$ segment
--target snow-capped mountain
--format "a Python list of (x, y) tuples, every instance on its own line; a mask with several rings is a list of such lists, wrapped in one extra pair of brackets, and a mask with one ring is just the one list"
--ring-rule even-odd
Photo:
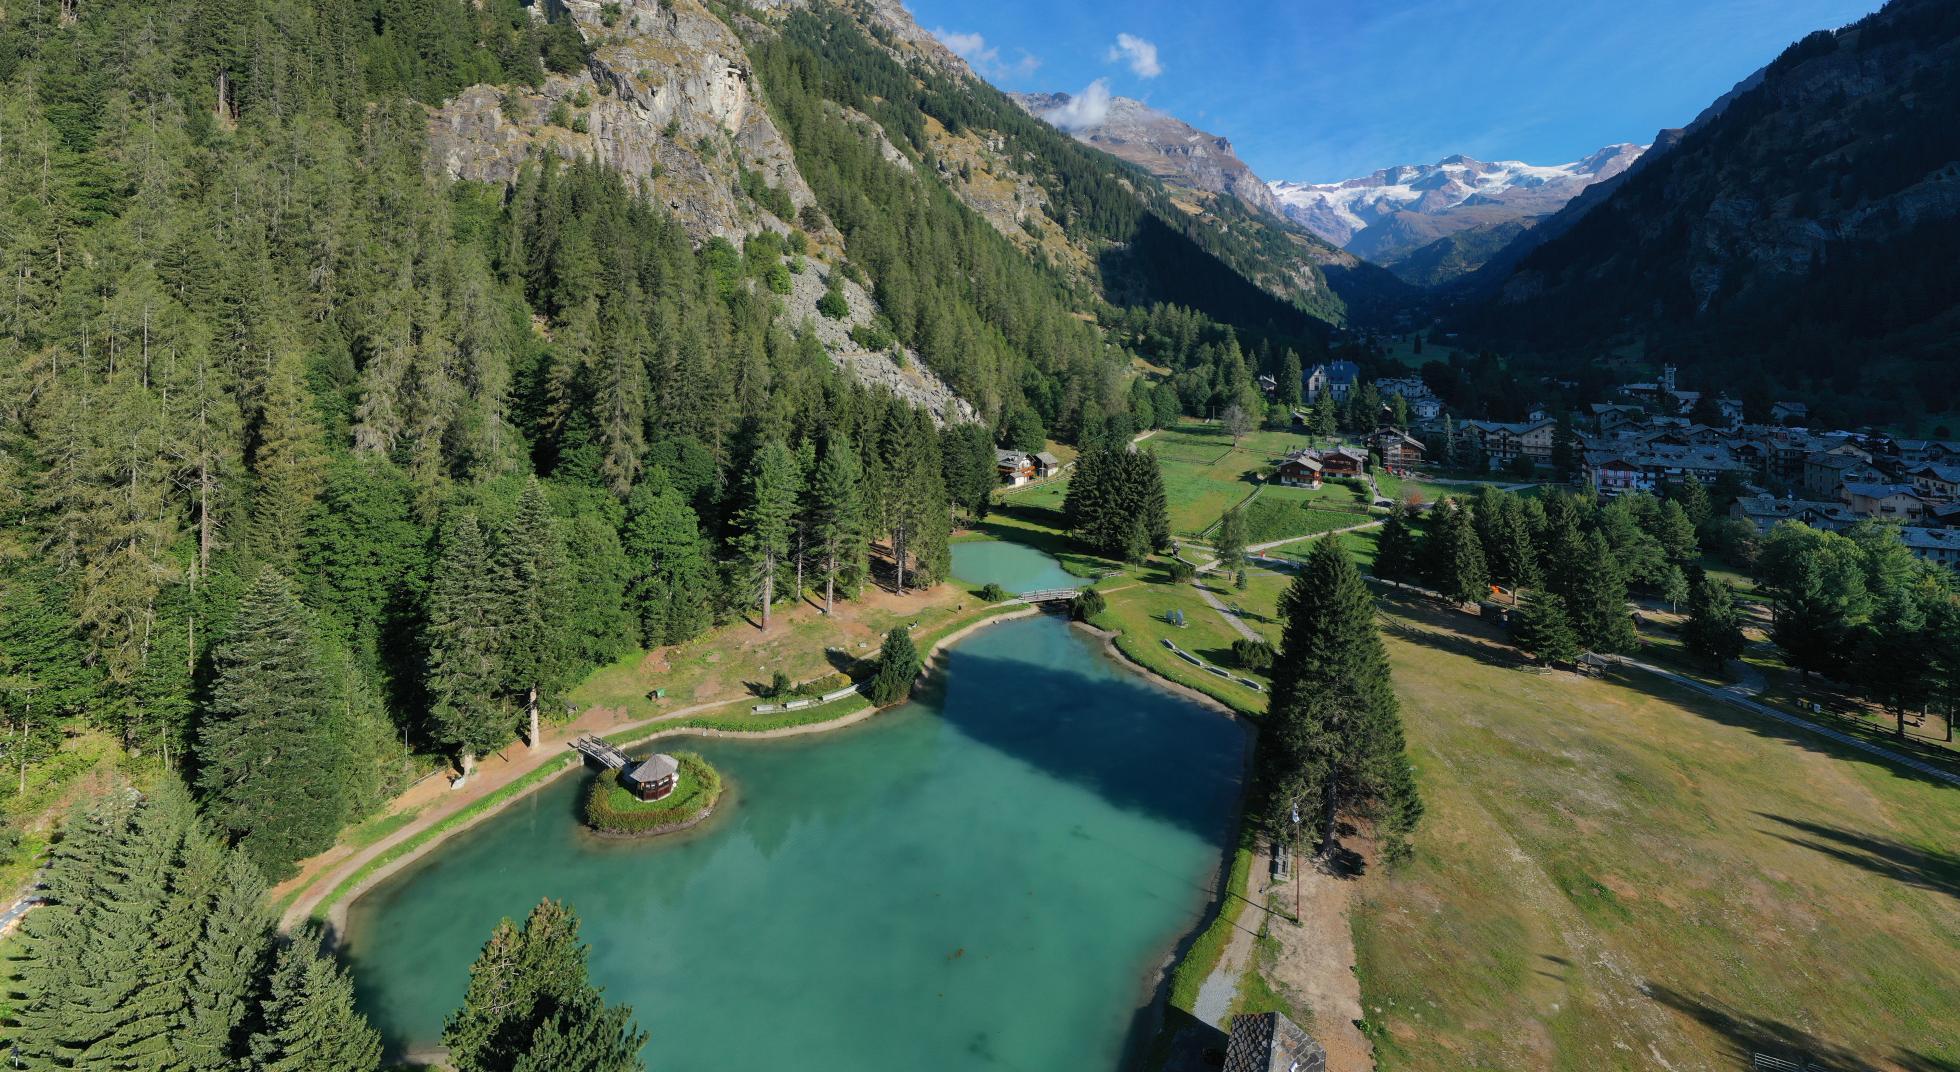
[(1645, 151), (1646, 146), (1624, 143), (1605, 147), (1575, 162), (1541, 167), (1518, 161), (1485, 162), (1455, 154), (1435, 164), (1396, 166), (1337, 183), (1314, 184), (1280, 181), (1268, 183), (1289, 220), (1342, 247), (1380, 263), (1389, 263), (1426, 244), (1459, 231), (1529, 219), (1555, 212), (1589, 185), (1621, 173)]

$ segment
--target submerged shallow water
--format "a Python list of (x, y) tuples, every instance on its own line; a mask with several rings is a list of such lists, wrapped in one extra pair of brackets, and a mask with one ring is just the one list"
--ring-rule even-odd
[(997, 540), (974, 540), (951, 544), (952, 574), (962, 580), (977, 584), (997, 583), (1008, 592), (1017, 594), (1048, 589), (1077, 587), (1086, 583), (1084, 579), (1068, 573), (1051, 555), (1021, 544)]
[(1144, 683), (1055, 616), (992, 625), (950, 648), (941, 688), (855, 728), (783, 741), (686, 741), (721, 768), (733, 788), (715, 817), (694, 832), (646, 842), (606, 841), (583, 832), (574, 813), (586, 776), (569, 776), (445, 845), (350, 906), (349, 949), (363, 1009), (396, 1049), (432, 1046), (467, 984), (467, 967), (500, 916), (522, 917), (542, 896), (566, 899), (581, 915), (594, 978), (649, 1031), (648, 1064), (665, 1072), (791, 1068), (806, 1071), (1115, 1069), (1166, 953), (1194, 926), (1216, 879), (1241, 778), (1243, 734), (1228, 719)]

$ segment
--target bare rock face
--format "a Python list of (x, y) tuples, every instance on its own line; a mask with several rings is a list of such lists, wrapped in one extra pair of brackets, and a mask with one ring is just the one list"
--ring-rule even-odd
[[(736, 193), (742, 168), (759, 174), (771, 185), (783, 188), (796, 208), (815, 203), (786, 143), (761, 103), (741, 40), (695, 0), (627, 0), (610, 19), (595, 0), (566, 0), (566, 6), (594, 50), (588, 69), (572, 77), (552, 76), (540, 91), (473, 86), (433, 112), (430, 121), (430, 167), (454, 178), (508, 183), (532, 150), (550, 151), (568, 159), (591, 156), (648, 187), (697, 240), (716, 235), (735, 240), (764, 228), (786, 231), (788, 225)], [(568, 127), (550, 121), (561, 104)]]
[[(595, 158), (644, 188), (682, 223), (697, 243), (718, 236), (740, 245), (745, 237), (765, 229), (786, 232), (792, 226), (740, 192), (744, 169), (785, 192), (798, 213), (816, 201), (765, 106), (739, 37), (696, 0), (625, 0), (615, 11), (595, 0), (563, 0), (593, 50), (588, 68), (571, 76), (551, 76), (540, 90), (471, 86), (429, 115), (428, 168), (451, 178), (509, 184), (532, 152), (551, 152), (567, 160)], [(975, 408), (904, 349), (873, 353), (849, 338), (851, 326), (873, 324), (878, 312), (873, 298), (854, 282), (842, 285), (852, 313), (836, 322), (815, 313), (832, 269), (813, 259), (794, 279), (781, 316), (790, 326), (811, 322), (834, 362), (864, 384), (883, 387), (929, 410), (940, 423), (978, 420)], [(842, 238), (827, 224), (813, 237), (819, 248), (839, 249)], [(893, 165), (910, 170), (916, 165), (886, 140), (883, 154)], [(939, 47), (921, 32), (920, 50)], [(878, 130), (869, 117), (852, 116)]]
[(1051, 121), (1079, 140), (1141, 167), (1169, 183), (1209, 192), (1233, 195), (1250, 207), (1278, 217), (1283, 215), (1281, 206), (1270, 188), (1237, 156), (1228, 138), (1202, 131), (1173, 116), (1126, 97), (1108, 97), (1106, 108), (1070, 109), (1073, 98), (1067, 93), (1013, 94), (1014, 99), (1032, 114)]

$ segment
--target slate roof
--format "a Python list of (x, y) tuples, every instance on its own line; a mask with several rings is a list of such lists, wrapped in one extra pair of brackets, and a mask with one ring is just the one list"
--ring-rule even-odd
[(1277, 1011), (1260, 1014), (1241, 1014), (1233, 1019), (1222, 1072), (1324, 1072), (1327, 1063), (1324, 1049), (1305, 1031)]

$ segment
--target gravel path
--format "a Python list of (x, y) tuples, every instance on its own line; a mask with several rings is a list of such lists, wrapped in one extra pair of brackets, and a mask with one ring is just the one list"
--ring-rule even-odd
[(1236, 631), (1245, 639), (1256, 642), (1264, 639), (1249, 626), (1233, 611), (1222, 602), (1209, 588), (1202, 586), (1194, 586), (1204, 600)]

